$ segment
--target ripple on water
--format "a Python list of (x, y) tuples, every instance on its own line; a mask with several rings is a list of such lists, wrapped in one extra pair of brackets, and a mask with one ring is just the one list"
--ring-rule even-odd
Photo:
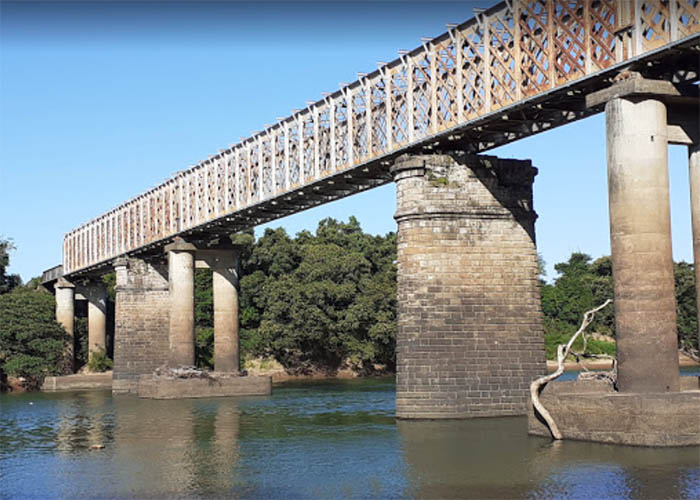
[[(700, 451), (696, 448), (670, 449), (648, 449), (573, 442), (556, 443), (526, 435), (526, 420), (517, 417), (458, 421), (395, 421), (394, 414), (395, 387), (391, 379), (295, 382), (277, 385), (271, 397), (154, 401), (127, 396), (113, 397), (109, 392), (0, 395), (0, 475), (4, 495), (10, 498), (88, 498), (101, 497), (134, 498), (407, 498), (700, 498)], [(91, 450), (93, 444), (103, 445), (105, 449)]]

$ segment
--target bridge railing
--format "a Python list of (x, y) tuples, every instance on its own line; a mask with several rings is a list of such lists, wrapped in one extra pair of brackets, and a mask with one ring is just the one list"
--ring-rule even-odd
[(59, 278), (63, 276), (63, 265), (57, 265), (47, 270), (42, 273), (41, 282), (43, 284), (49, 283), (55, 281)]
[(541, 94), (700, 31), (700, 6), (696, 0), (514, 0), (499, 4), (458, 26), (448, 26), (448, 31), (437, 38), (422, 41), (422, 45), (374, 71), (245, 140), (217, 154), (65, 235), (62, 265), (66, 274), (86, 268), (280, 195), (323, 178), (362, 165), (534, 95)]

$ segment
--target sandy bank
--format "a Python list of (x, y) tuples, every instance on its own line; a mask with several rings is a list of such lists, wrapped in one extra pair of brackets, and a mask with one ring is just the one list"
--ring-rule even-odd
[[(580, 364), (573, 361), (565, 361), (565, 371), (576, 371), (581, 369), (581, 365), (582, 363), (588, 370), (609, 370), (612, 366), (612, 360), (590, 360), (583, 362)], [(679, 353), (679, 365), (682, 367), (687, 367), (700, 366), (698, 363), (683, 354)], [(557, 369), (557, 362), (549, 359), (547, 362), (547, 368), (550, 373)]]

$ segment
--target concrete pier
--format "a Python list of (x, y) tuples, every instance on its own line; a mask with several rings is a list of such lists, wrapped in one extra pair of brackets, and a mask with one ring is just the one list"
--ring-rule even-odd
[(194, 254), (196, 247), (180, 238), (176, 238), (174, 243), (170, 244), (165, 247), (168, 257), (168, 269), (170, 292), (169, 336), (170, 354), (168, 363), (172, 368), (182, 365), (193, 366), (195, 362), (194, 345), (195, 341), (194, 318)]
[(226, 252), (219, 260), (218, 265), (212, 268), (213, 289), (214, 327), (214, 369), (218, 372), (238, 372), (240, 368), (239, 347), (239, 311), (238, 282), (238, 256), (231, 252)]
[[(563, 438), (640, 446), (700, 446), (700, 392), (696, 383), (688, 384), (688, 377), (681, 383), (677, 348), (676, 311), (670, 225), (669, 182), (667, 159), (668, 144), (697, 144), (697, 117), (688, 112), (698, 105), (697, 89), (686, 94), (668, 82), (644, 79), (640, 74), (629, 72), (620, 76), (620, 81), (610, 87), (587, 95), (586, 102), (589, 107), (605, 106), (611, 237), (616, 323), (618, 373), (616, 385), (583, 381), (549, 384), (539, 397), (557, 424)], [(528, 414), (529, 434), (549, 436), (551, 432), (532, 409)], [(691, 204), (697, 206), (697, 190), (691, 179)], [(695, 158), (691, 150), (690, 160), (692, 177)]]
[(84, 288), (83, 295), (88, 299), (88, 341), (89, 357), (91, 358), (94, 352), (106, 351), (106, 319), (107, 297), (106, 286), (102, 283), (92, 283)]
[(693, 239), (694, 261), (695, 270), (698, 319), (698, 327), (700, 331), (700, 143), (696, 143), (688, 146), (689, 158), (690, 196), (691, 204), (692, 226)]
[(659, 100), (646, 97), (613, 98), (605, 104), (606, 120), (608, 179), (612, 259), (613, 263), (617, 348), (619, 367), (618, 387), (620, 392), (653, 393), (679, 391), (679, 370), (677, 348), (676, 311), (671, 240), (668, 167), (667, 116), (665, 104)]
[(74, 333), (75, 311), (74, 307), (75, 293), (75, 286), (65, 279), (59, 278), (55, 285), (56, 309), (56, 319), (65, 329), (71, 339), (67, 348), (67, 355), (71, 361), (71, 369), (75, 369), (74, 352)]

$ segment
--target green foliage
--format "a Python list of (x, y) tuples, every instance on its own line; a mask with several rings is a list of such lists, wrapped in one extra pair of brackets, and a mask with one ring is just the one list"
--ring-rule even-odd
[[(582, 253), (573, 253), (567, 262), (560, 263), (554, 266), (559, 275), (553, 284), (543, 283), (541, 288), (544, 319), (545, 339), (548, 359), (556, 359), (556, 344), (566, 342), (579, 326), (584, 312), (591, 309), (613, 297), (613, 278), (612, 261), (608, 255), (591, 262), (591, 257)], [(698, 344), (696, 288), (693, 264), (681, 262), (674, 265), (679, 346), (686, 346), (697, 349)], [(596, 314), (596, 318), (588, 328), (588, 332), (596, 332), (615, 336), (614, 307), (607, 307)], [(596, 347), (596, 341), (591, 341), (589, 348), (612, 349), (603, 345)]]
[(41, 278), (42, 277), (38, 276), (32, 278), (22, 286), (27, 289), (30, 290), (35, 290), (39, 287), (41, 286)]
[(114, 302), (116, 297), (115, 287), (116, 285), (116, 272), (111, 272), (106, 274), (101, 277), (102, 282), (107, 286), (107, 293), (108, 299)]
[(288, 371), (304, 373), (313, 370), (335, 370), (347, 359), (360, 368), (369, 371), (374, 363), (395, 366), (396, 302), (395, 235), (373, 236), (363, 233), (357, 220), (352, 216), (346, 224), (329, 218), (320, 222), (315, 235), (307, 231), (301, 232), (292, 240), (283, 229), (267, 230), (254, 247), (247, 264), (256, 270), (244, 276), (241, 283), (243, 312), (242, 319), (244, 346), (255, 355), (275, 357)]
[(26, 378), (28, 388), (38, 387), (45, 376), (67, 373), (71, 366), (65, 355), (67, 343), (69, 338), (62, 326), (55, 321), (55, 303), (53, 295), (19, 288), (16, 292), (0, 295), (0, 370), (10, 375)]
[(83, 316), (76, 316), (74, 319), (74, 356), (75, 370), (78, 370), (88, 363), (88, 318)]
[(195, 366), (201, 369), (210, 370), (214, 368), (214, 333), (212, 327), (198, 327), (195, 328), (196, 337), (195, 344)]
[[(383, 236), (372, 236), (363, 232), (357, 219), (351, 217), (347, 223), (328, 218), (320, 222), (316, 232), (302, 231), (293, 239), (282, 229), (268, 229), (256, 242), (251, 232), (234, 235), (232, 241), (241, 246), (242, 274), (240, 285), (240, 343), (242, 355), (249, 357), (271, 357), (283, 364), (291, 372), (302, 372), (335, 370), (348, 359), (360, 369), (371, 371), (373, 364), (385, 364), (392, 370), (395, 364), (396, 308), (396, 239), (393, 233)], [(213, 333), (211, 321), (211, 273), (198, 273), (195, 281), (198, 366), (209, 367), (213, 364)]]
[(700, 344), (698, 336), (697, 309), (696, 292), (697, 294), (697, 285), (695, 282), (695, 272), (693, 264), (683, 262), (675, 263), (674, 269), (677, 311), (677, 323), (679, 342), (679, 347), (697, 351)]
[(6, 239), (0, 236), (0, 294), (4, 294), (21, 285), (22, 283), (20, 276), (15, 274), (9, 275), (5, 272), (9, 265), (10, 261), (9, 253), (16, 248), (15, 247), (11, 239)]
[[(612, 297), (612, 288), (606, 286), (606, 282), (612, 283), (612, 276), (604, 274), (606, 268), (598, 261), (591, 263), (591, 257), (582, 253), (573, 253), (567, 262), (556, 264), (555, 269), (560, 275), (555, 281), (554, 285), (545, 284), (542, 288), (542, 305), (545, 316), (573, 326), (575, 332), (584, 312)], [(594, 330), (610, 332), (613, 326), (597, 318), (590, 328)]]
[(108, 356), (104, 349), (99, 348), (95, 351), (93, 351), (87, 364), (89, 371), (94, 372), (104, 372), (113, 369), (113, 364), (112, 360)]
[(195, 274), (195, 327), (213, 327), (213, 306), (212, 283), (212, 272), (208, 269), (196, 269)]
[[(555, 331), (551, 331), (545, 334), (545, 346), (547, 359), (557, 360), (557, 349), (560, 344), (567, 344), (575, 330), (571, 332)], [(588, 338), (587, 343), (586, 353), (595, 354), (605, 354), (613, 356), (616, 354), (616, 343)], [(573, 350), (579, 352), (583, 351), (583, 339), (579, 336), (572, 346)]]

